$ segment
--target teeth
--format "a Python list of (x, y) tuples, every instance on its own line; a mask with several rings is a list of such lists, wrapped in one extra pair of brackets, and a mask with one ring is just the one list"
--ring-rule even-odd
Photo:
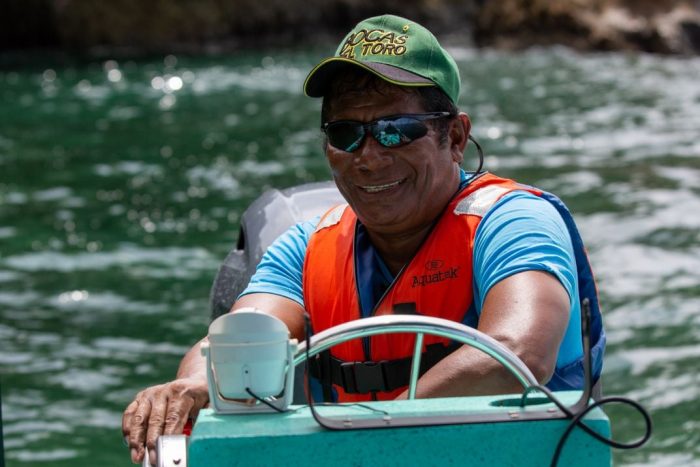
[(396, 186), (400, 184), (401, 181), (397, 181), (388, 184), (380, 185), (366, 186), (362, 186), (362, 189), (370, 193), (375, 193), (383, 191)]

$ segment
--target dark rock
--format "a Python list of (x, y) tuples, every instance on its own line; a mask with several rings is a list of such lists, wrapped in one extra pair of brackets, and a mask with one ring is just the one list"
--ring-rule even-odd
[(239, 47), (284, 46), (313, 43), (317, 38), (331, 38), (328, 49), (333, 49), (340, 37), (361, 19), (378, 14), (393, 13), (412, 18), (441, 33), (466, 32), (474, 13), (470, 1), (444, 0), (385, 0), (381, 2), (367, 2), (360, 0), (303, 0), (296, 3), (292, 0), (112, 0), (108, 2), (85, 0), (53, 0), (52, 6), (58, 33), (58, 46), (78, 51), (101, 50), (152, 51), (168, 52), (182, 50), (225, 50)]
[(659, 53), (696, 54), (700, 51), (697, 44), (697, 31), (700, 26), (700, 8), (698, 3), (690, 0), (539, 0), (492, 0), (485, 3), (478, 11), (474, 28), (475, 43), (482, 46), (492, 46), (513, 49), (520, 49), (535, 45), (563, 44), (580, 50), (629, 50)]
[(682, 40), (686, 43), (682, 45), (687, 49), (695, 51), (693, 52), (699, 55), (700, 51), (700, 23), (696, 21), (681, 21), (682, 36)]
[(0, 10), (0, 51), (24, 47), (42, 47), (56, 44), (59, 40), (56, 20), (52, 6), (51, 0), (7, 0), (2, 2)]
[(385, 0), (379, 3), (360, 0), (169, 0), (4, 0), (0, 24), (0, 51), (37, 46), (48, 46), (72, 52), (129, 55), (153, 53), (225, 51), (243, 47), (282, 47), (313, 43), (321, 39), (332, 50), (342, 34), (362, 18), (383, 13), (393, 13), (419, 21), (442, 38), (456, 38), (461, 43), (516, 49), (537, 45), (561, 44), (581, 50), (630, 50), (663, 53), (696, 54), (700, 51), (700, 2), (692, 0)]

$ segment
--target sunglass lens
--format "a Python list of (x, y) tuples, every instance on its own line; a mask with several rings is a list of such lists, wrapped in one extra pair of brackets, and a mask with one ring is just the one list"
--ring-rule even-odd
[(389, 147), (397, 146), (404, 143), (401, 130), (396, 126), (394, 121), (378, 121), (373, 128), (373, 136), (382, 146)]
[(332, 146), (347, 152), (351, 152), (357, 149), (360, 145), (364, 136), (364, 129), (360, 123), (352, 122), (338, 122), (328, 126), (326, 132), (329, 142)]
[(398, 119), (386, 120), (381, 120), (377, 122), (373, 129), (373, 135), (378, 142), (386, 147), (392, 147), (408, 143), (416, 139), (423, 137), (427, 132), (427, 127), (421, 121), (406, 117), (396, 118)]

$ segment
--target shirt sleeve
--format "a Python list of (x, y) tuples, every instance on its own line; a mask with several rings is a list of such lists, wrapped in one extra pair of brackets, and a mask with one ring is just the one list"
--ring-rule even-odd
[(265, 252), (248, 285), (239, 297), (254, 293), (268, 293), (282, 296), (290, 299), (304, 306), (302, 287), (302, 273), (305, 255), (309, 240), (320, 220), (320, 216), (310, 221), (301, 222), (293, 226), (274, 241)]
[(530, 270), (540, 270), (548, 272), (558, 279), (569, 295), (570, 305), (569, 323), (559, 351), (557, 366), (561, 367), (577, 359), (582, 353), (580, 326), (580, 305), (578, 299), (578, 280), (576, 262), (570, 235), (564, 221), (555, 208), (547, 200), (524, 191), (515, 191), (501, 198), (487, 213), (478, 226), (475, 238), (473, 263), (475, 304), (480, 315), (487, 292), (498, 282), (517, 273)]

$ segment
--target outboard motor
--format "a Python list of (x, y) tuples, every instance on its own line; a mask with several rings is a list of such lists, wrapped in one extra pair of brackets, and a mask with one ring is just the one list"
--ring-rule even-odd
[(282, 190), (273, 189), (265, 192), (255, 201), (248, 208), (242, 215), (238, 240), (236, 246), (228, 255), (219, 269), (214, 281), (210, 294), (211, 319), (213, 320), (230, 310), (237, 297), (246, 287), (265, 251), (279, 236), (296, 223), (311, 219), (324, 213), (331, 207), (345, 202), (332, 181), (306, 184)]

